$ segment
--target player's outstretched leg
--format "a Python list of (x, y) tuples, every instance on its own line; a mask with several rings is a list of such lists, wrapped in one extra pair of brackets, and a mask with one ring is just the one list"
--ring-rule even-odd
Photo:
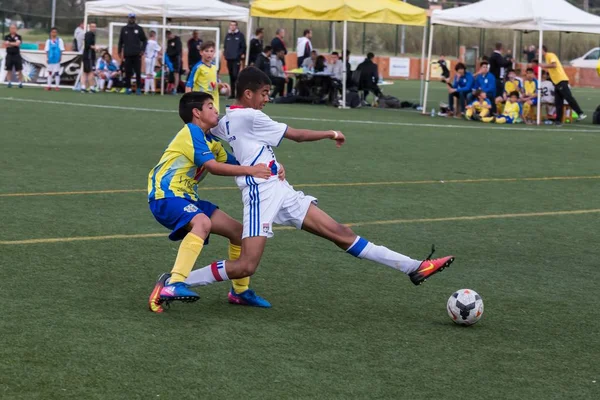
[(419, 285), (431, 276), (449, 266), (454, 260), (453, 255), (437, 259), (419, 261), (393, 251), (383, 246), (376, 245), (357, 235), (348, 227), (337, 222), (317, 206), (312, 203), (303, 222), (302, 229), (306, 231), (330, 240), (348, 253), (358, 258), (367, 259), (403, 272), (408, 275), (415, 285)]

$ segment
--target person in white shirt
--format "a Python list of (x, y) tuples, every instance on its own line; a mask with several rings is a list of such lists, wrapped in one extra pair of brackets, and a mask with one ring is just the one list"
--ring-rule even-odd
[(55, 90), (58, 91), (60, 83), (60, 63), (62, 54), (65, 50), (64, 42), (58, 35), (57, 28), (53, 27), (50, 32), (50, 38), (46, 41), (44, 50), (47, 55), (47, 72), (48, 78), (46, 90), (50, 91), (53, 76), (55, 80)]
[(297, 39), (297, 64), (300, 68), (302, 65), (304, 60), (309, 57), (313, 49), (311, 41), (312, 37), (312, 29), (305, 29), (302, 37)]
[(160, 46), (156, 40), (156, 31), (151, 31), (149, 35), (149, 39), (146, 46), (144, 54), (145, 62), (145, 94), (151, 93), (154, 94), (156, 90), (155, 81), (155, 69), (157, 57), (159, 56), (161, 50)]
[(77, 47), (76, 50), (78, 53), (82, 54), (84, 49), (84, 39), (86, 31), (85, 31), (83, 22), (81, 22), (77, 27), (74, 32), (74, 41)]
[(328, 72), (330, 72), (333, 76), (333, 78), (341, 82), (343, 78), (343, 62), (340, 60), (338, 52), (332, 52), (330, 60), (332, 61), (328, 64)]
[[(318, 131), (294, 128), (274, 121), (261, 111), (268, 102), (271, 82), (266, 74), (254, 67), (248, 67), (241, 72), (237, 80), (238, 90), (235, 104), (227, 108), (226, 114), (210, 132), (215, 136), (230, 145), (237, 160), (241, 166), (267, 165), (271, 170), (271, 177), (265, 179), (242, 176), (235, 177), (236, 182), (242, 193), (244, 211), (241, 256), (236, 260), (219, 261), (190, 273), (185, 282), (189, 286), (200, 286), (250, 276), (256, 271), (262, 257), (268, 238), (273, 237), (273, 223), (295, 227), (329, 240), (349, 254), (361, 259), (367, 259), (405, 273), (415, 285), (419, 285), (434, 274), (449, 266), (454, 260), (453, 256), (422, 261), (413, 259), (382, 246), (376, 245), (357, 235), (347, 226), (339, 223), (318, 207), (316, 198), (295, 190), (286, 180), (281, 180), (277, 177), (280, 166), (274, 152), (284, 138), (297, 142), (333, 140), (339, 148), (345, 143), (346, 137), (339, 131)], [(325, 155), (321, 164), (312, 166), (316, 174), (327, 174), (330, 168)], [(324, 259), (322, 268), (328, 263)]]

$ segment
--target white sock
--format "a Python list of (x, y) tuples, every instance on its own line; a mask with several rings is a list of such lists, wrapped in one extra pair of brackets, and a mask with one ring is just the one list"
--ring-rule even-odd
[(156, 92), (156, 83), (154, 77), (152, 77), (150, 78), (151, 92), (154, 93)]
[(47, 87), (49, 88), (51, 87), (52, 75), (49, 75), (48, 78), (47, 83)]
[(57, 88), (60, 86), (60, 76), (58, 73), (55, 77), (55, 84)]
[(99, 89), (99, 90), (103, 90), (105, 82), (105, 80), (100, 78), (97, 81)]
[(383, 246), (374, 245), (374, 244), (359, 236), (358, 235), (354, 243), (345, 251), (348, 253), (358, 258), (370, 260), (390, 267), (408, 274), (418, 269), (421, 263), (421, 261), (416, 260), (391, 250)]
[(108, 80), (107, 89), (110, 90), (112, 88), (113, 84), (113, 80), (111, 79)]
[(150, 87), (150, 82), (148, 78), (146, 78), (145, 81), (144, 89), (145, 93), (149, 93)]
[(185, 283), (193, 287), (210, 285), (216, 282), (224, 281), (228, 281), (229, 279), (225, 270), (225, 261), (219, 261), (211, 264), (211, 265), (192, 271), (185, 281)]

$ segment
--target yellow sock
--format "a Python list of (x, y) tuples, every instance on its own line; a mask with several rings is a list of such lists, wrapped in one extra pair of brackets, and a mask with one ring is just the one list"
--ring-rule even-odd
[(500, 118), (496, 118), (496, 124), (505, 124), (507, 121), (506, 117), (498, 117)]
[(531, 110), (531, 105), (528, 103), (524, 103), (523, 106), (523, 114), (526, 118), (530, 118)]
[(170, 283), (184, 282), (190, 273), (198, 257), (202, 250), (204, 244), (204, 240), (198, 236), (192, 233), (188, 233), (182, 241), (179, 248), (176, 260), (171, 272), (172, 275), (170, 279)]
[(470, 120), (472, 117), (474, 112), (472, 108), (468, 108), (470, 109), (467, 109), (465, 114), (466, 118)]
[(494, 117), (486, 117), (482, 118), (482, 121), (485, 123), (489, 123), (493, 121), (494, 119)]
[[(250, 277), (244, 277), (246, 278), (235, 279), (231, 279), (234, 292), (238, 294), (243, 292), (249, 289)], [(241, 247), (230, 243), (229, 246), (229, 252), (228, 250), (230, 260), (236, 260), (240, 258), (241, 252)]]

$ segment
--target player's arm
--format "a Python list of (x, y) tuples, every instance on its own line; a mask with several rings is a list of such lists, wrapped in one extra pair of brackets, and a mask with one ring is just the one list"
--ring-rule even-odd
[(341, 145), (345, 143), (345, 137), (342, 132), (330, 130), (331, 131), (318, 131), (292, 128), (288, 126), (288, 127), (283, 137), (296, 142), (301, 142), (316, 141), (325, 139), (336, 140), (336, 147), (341, 147)]
[(249, 175), (257, 178), (266, 179), (270, 178), (271, 174), (271, 169), (265, 164), (259, 164), (252, 166), (230, 165), (213, 159), (204, 163), (203, 165), (208, 172), (214, 175), (225, 176), (242, 176)]

